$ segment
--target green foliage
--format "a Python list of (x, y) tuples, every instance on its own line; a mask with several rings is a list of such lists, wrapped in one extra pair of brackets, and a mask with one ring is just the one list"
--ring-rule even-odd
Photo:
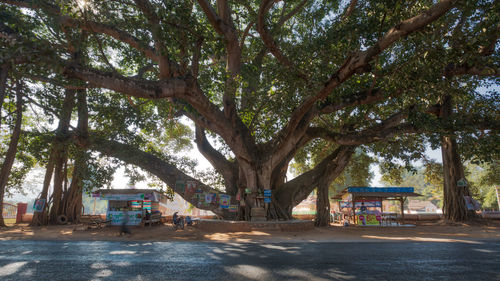
[[(443, 169), (442, 164), (434, 161), (425, 161), (422, 166), (418, 166), (409, 171), (402, 166), (396, 166), (389, 169), (387, 165), (382, 165), (382, 180), (384, 184), (398, 186), (408, 186), (415, 187), (416, 192), (423, 195), (425, 200), (431, 201), (442, 208)], [(490, 164), (478, 165), (469, 162), (465, 163), (465, 171), (470, 190), (474, 198), (479, 201), (484, 209), (497, 209), (498, 205), (495, 188), (500, 182), (498, 176), (498, 160)]]
[(497, 199), (495, 188), (500, 185), (500, 179), (499, 175), (500, 171), (499, 167), (499, 162), (498, 160), (488, 164), (478, 165), (470, 163), (466, 164), (467, 175), (467, 179), (473, 190), (475, 191), (477, 198), (481, 203), (483, 209), (493, 209), (498, 210), (499, 203)]
[[(276, 140), (290, 121), (291, 115), (306, 98), (316, 95), (347, 59), (373, 45), (394, 26), (425, 11), (437, 1), (358, 1), (352, 15), (343, 17), (348, 1), (309, 0), (290, 20), (282, 21), (301, 1), (276, 1), (264, 20), (275, 42), (292, 65), (284, 66), (264, 46), (256, 28), (260, 1), (228, 1), (238, 38), (242, 39), (241, 70), (233, 81), (227, 72), (226, 40), (215, 30), (196, 1), (173, 0), (169, 1), (149, 1), (159, 19), (159, 26), (152, 25), (146, 15), (131, 1), (87, 1), (86, 6), (73, 1), (47, 1), (60, 9), (63, 15), (82, 24), (97, 22), (120, 30), (138, 39), (140, 47), (153, 47), (179, 66), (177, 77), (183, 79), (192, 75), (189, 67), (199, 49), (199, 68), (196, 83), (215, 108), (222, 109), (229, 80), (233, 84), (237, 115), (257, 145)], [(366, 67), (345, 81), (317, 104), (318, 110), (328, 105), (352, 102), (369, 93), (383, 93), (384, 99), (378, 102), (349, 106), (307, 121), (313, 126), (325, 129), (333, 135), (353, 135), (365, 131), (371, 132), (394, 114), (405, 113), (404, 124), (415, 128), (414, 132), (396, 133), (375, 143), (368, 141), (354, 157), (352, 163), (335, 185), (366, 185), (371, 177), (369, 167), (374, 158), (381, 158), (385, 181), (402, 182), (417, 170), (410, 168), (412, 161), (423, 158), (427, 146), (439, 147), (442, 134), (456, 134), (463, 160), (471, 160), (475, 163), (490, 163), (500, 155), (498, 128), (498, 78), (487, 80), (467, 75), (450, 76), (445, 72), (456, 66), (499, 66), (499, 48), (493, 48), (490, 55), (478, 55), (478, 50), (484, 49), (498, 33), (500, 1), (460, 1), (446, 14), (427, 26), (400, 39), (375, 57)], [(21, 56), (31, 63), (16, 65), (13, 76), (31, 80), (29, 106), (34, 107), (30, 135), (26, 136), (26, 151), (42, 165), (47, 162), (53, 130), (59, 118), (66, 86), (93, 86), (65, 75), (65, 70), (77, 64), (114, 77), (124, 76), (153, 85), (160, 83), (159, 66), (138, 49), (112, 37), (76, 27), (63, 27), (60, 20), (46, 7), (31, 10), (0, 4), (2, 30), (11, 31), (17, 37), (1, 41), (0, 56), (2, 64)], [(179, 116), (186, 113), (199, 116), (194, 107), (181, 98), (150, 100), (136, 98), (97, 88), (88, 88), (89, 131), (98, 136), (125, 142), (174, 164), (187, 173), (194, 174), (195, 160), (172, 155), (177, 152), (188, 153), (194, 133)], [(335, 149), (338, 144), (315, 139), (295, 155), (293, 169), (296, 174), (309, 170)], [(87, 186), (105, 185), (117, 163), (92, 154), (81, 154), (90, 165), (82, 174)], [(451, 93), (456, 104), (455, 113), (448, 121), (428, 112), (429, 108), (441, 102), (443, 96)], [(438, 166), (431, 163), (426, 166), (426, 181), (436, 187)], [(229, 158), (234, 158), (232, 151), (222, 139), (214, 134), (218, 149)], [(210, 172), (198, 174), (216, 187), (220, 184), (220, 176)], [(128, 172), (134, 181), (143, 179), (148, 175), (131, 167)], [(76, 147), (71, 147), (70, 159), (76, 160), (80, 155)], [(3, 109), (8, 112), (13, 105), (10, 100)], [(491, 86), (489, 94), (477, 89)], [(50, 82), (35, 82), (40, 75)], [(436, 194), (433, 189), (426, 193), (430, 198)], [(80, 53), (81, 59), (75, 59), (76, 50)]]
[(443, 179), (442, 164), (430, 161), (423, 164), (425, 165), (414, 167), (406, 167), (399, 165), (381, 165), (382, 181), (383, 184), (389, 186), (395, 186), (414, 187), (416, 193), (423, 195), (422, 200), (430, 201), (438, 207), (442, 207), (443, 193), (442, 191), (443, 187)]

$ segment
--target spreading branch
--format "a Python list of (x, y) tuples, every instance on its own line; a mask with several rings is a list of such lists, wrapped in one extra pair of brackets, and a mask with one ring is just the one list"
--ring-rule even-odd
[(159, 60), (153, 48), (149, 47), (146, 43), (141, 41), (137, 38), (128, 33), (113, 26), (88, 20), (82, 21), (74, 19), (68, 16), (62, 16), (59, 8), (45, 1), (35, 1), (27, 0), (23, 1), (1, 0), (0, 1), (1, 2), (35, 10), (42, 9), (54, 15), (58, 19), (60, 24), (67, 27), (77, 28), (96, 33), (105, 34), (119, 41), (123, 42), (144, 53), (149, 58), (158, 62)]
[(195, 141), (200, 152), (212, 165), (218, 173), (222, 175), (224, 179), (227, 193), (231, 194), (237, 189), (236, 185), (238, 178), (238, 169), (239, 169), (237, 164), (229, 161), (218, 151), (214, 149), (207, 139), (205, 133), (204, 129), (197, 125), (196, 126), (196, 136)]
[(350, 17), (351, 15), (354, 11), (356, 7), (358, 0), (351, 0), (342, 17), (343, 17), (344, 20)]
[(369, 62), (375, 57), (394, 43), (401, 38), (410, 34), (431, 23), (439, 18), (451, 9), (456, 1), (452, 0), (442, 0), (428, 9), (424, 12), (416, 16), (401, 22), (392, 28), (373, 45), (364, 51), (360, 51), (348, 57), (343, 64), (330, 78), (322, 89), (302, 102), (300, 106), (294, 111), (287, 126), (284, 130), (286, 135), (291, 134), (302, 120), (306, 113), (310, 111), (318, 100), (322, 100), (328, 96), (333, 90), (357, 72), (364, 72), (369, 70)]
[(173, 78), (160, 81), (150, 81), (129, 77), (125, 77), (115, 73), (103, 72), (95, 69), (87, 68), (74, 64), (67, 64), (64, 71), (64, 74), (70, 77), (74, 77), (82, 80), (91, 82), (92, 85), (116, 91), (127, 95), (141, 98), (156, 99), (183, 95), (187, 90), (188, 86), (184, 80)]
[[(196, 206), (196, 199), (185, 193), (185, 189), (177, 185), (176, 182), (180, 180), (187, 181), (195, 181), (200, 189), (208, 193), (219, 193), (218, 191), (191, 177), (167, 162), (154, 155), (145, 152), (138, 149), (134, 146), (114, 141), (113, 141), (92, 137), (86, 142), (91, 150), (98, 151), (108, 156), (116, 158), (128, 163), (139, 167), (147, 171), (156, 176), (164, 182), (168, 184), (171, 188), (185, 200)], [(212, 211), (217, 214), (221, 214), (216, 205), (208, 205), (208, 206), (202, 208), (204, 209)]]
[(467, 64), (457, 65), (451, 64), (446, 67), (444, 72), (444, 76), (449, 77), (453, 76), (466, 75), (470, 75), (486, 77), (500, 77), (500, 66), (471, 66)]
[(137, 6), (143, 13), (146, 17), (148, 21), (155, 45), (156, 52), (158, 60), (160, 72), (160, 78), (167, 78), (172, 76), (170, 65), (171, 63), (168, 58), (167, 49), (162, 38), (161, 33), (162, 31), (159, 18), (154, 8), (151, 3), (147, 0), (134, 0)]
[(337, 177), (344, 169), (347, 165), (351, 157), (355, 150), (355, 146), (340, 146), (312, 169), (308, 172), (304, 173), (290, 181), (286, 182), (277, 192), (277, 197), (281, 205), (286, 206), (287, 202), (292, 202), (292, 206), (287, 206), (292, 208), (304, 200), (311, 193), (313, 189), (317, 187), (319, 183), (327, 177)]
[[(276, 1), (270, 0), (266, 0), (261, 2), (258, 15), (257, 29), (266, 47), (281, 64), (290, 69), (295, 68), (293, 64), (283, 53), (280, 49), (270, 33), (267, 29), (265, 22), (265, 17), (268, 12)], [(307, 0), (303, 0), (302, 2), (298, 4), (295, 8), (280, 20), (277, 26), (278, 27), (282, 26), (286, 21), (292, 17), (302, 9), (305, 4), (306, 4)], [(303, 78), (307, 81), (307, 77), (304, 73), (299, 73), (299, 77)]]

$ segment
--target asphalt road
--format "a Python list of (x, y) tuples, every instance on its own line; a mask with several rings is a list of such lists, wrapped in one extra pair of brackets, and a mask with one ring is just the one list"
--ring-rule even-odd
[(199, 242), (128, 242), (80, 241), (76, 242), (62, 241), (0, 241), (0, 280), (164, 280), (364, 280), (500, 280), (500, 241), (473, 241), (466, 243), (404, 242), (375, 243), (371, 242), (355, 243), (225, 243)]

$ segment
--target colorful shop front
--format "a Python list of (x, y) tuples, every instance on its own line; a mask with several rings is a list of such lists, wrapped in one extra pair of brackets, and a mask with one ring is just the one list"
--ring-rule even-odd
[(345, 218), (347, 218), (353, 223), (360, 225), (381, 225), (389, 220), (397, 220), (397, 213), (384, 212), (383, 203), (386, 200), (400, 201), (400, 213), (401, 223), (404, 224), (404, 203), (408, 197), (417, 197), (421, 195), (414, 192), (414, 187), (348, 187), (332, 198), (338, 202), (338, 208)]
[(93, 196), (108, 201), (108, 206), (106, 215), (106, 219), (111, 220), (111, 225), (122, 225), (126, 215), (128, 218), (127, 225), (143, 225), (147, 212), (152, 215), (159, 216), (166, 211), (167, 197), (159, 191), (148, 189), (104, 189), (93, 192)]

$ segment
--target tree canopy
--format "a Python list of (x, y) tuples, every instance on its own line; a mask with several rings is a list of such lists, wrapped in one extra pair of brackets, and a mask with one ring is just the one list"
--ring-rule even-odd
[[(498, 38), (500, 34), (499, 1), (334, 1), (310, 0), (280, 1), (136, 0), (104, 1), (0, 0), (2, 21), (0, 28), (2, 65), (40, 90), (30, 98), (56, 120), (64, 120), (62, 109), (67, 108), (66, 129), (58, 131), (61, 141), (72, 142), (91, 158), (92, 150), (139, 167), (156, 176), (197, 207), (199, 198), (192, 197), (175, 182), (196, 180), (204, 192), (219, 192), (209, 184), (197, 180), (185, 161), (172, 157), (172, 151), (186, 147), (189, 130), (180, 120), (182, 116), (192, 120), (197, 148), (212, 164), (233, 204), (249, 209), (265, 205), (258, 198), (262, 190), (272, 190), (272, 203), (265, 204), (268, 218), (290, 218), (292, 208), (318, 186), (332, 183), (348, 164), (357, 147), (388, 159), (397, 158), (408, 161), (422, 156), (428, 143), (438, 145), (440, 135), (456, 134), (467, 158), (476, 157), (478, 161), (497, 159), (500, 154), (498, 128), (499, 99), (497, 89), (500, 73)], [(293, 158), (321, 141), (325, 150), (311, 168), (295, 178), (285, 181), (286, 172)], [(446, 95), (451, 95), (456, 105), (455, 113), (445, 119), (438, 115)], [(225, 217), (234, 217), (226, 208), (203, 206)], [(70, 127), (71, 123), (74, 103), (78, 108), (79, 127)], [(493, 92), (483, 93), (479, 87), (493, 87)], [(31, 133), (38, 138), (45, 134), (32, 128)]]

